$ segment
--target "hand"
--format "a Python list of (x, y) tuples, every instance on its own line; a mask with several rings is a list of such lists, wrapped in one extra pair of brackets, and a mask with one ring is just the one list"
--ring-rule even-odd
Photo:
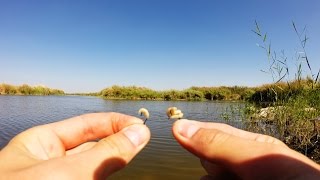
[(184, 120), (177, 120), (173, 127), (173, 133), (178, 142), (189, 151), (200, 158), (202, 165), (208, 173), (203, 179), (285, 179), (320, 179), (320, 166), (303, 155), (291, 149), (279, 140), (269, 136), (252, 133), (234, 128), (225, 124), (213, 123), (208, 123)]
[(0, 179), (83, 179), (101, 179), (106, 177), (128, 164), (135, 155), (146, 145), (150, 138), (150, 132), (140, 119), (133, 117), (116, 113), (96, 113), (79, 116), (59, 122), (35, 127), (23, 132), (12, 139), (6, 147), (0, 151)]

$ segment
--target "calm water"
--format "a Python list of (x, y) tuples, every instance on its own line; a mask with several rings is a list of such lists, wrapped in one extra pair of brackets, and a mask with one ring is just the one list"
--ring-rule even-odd
[(33, 126), (57, 121), (74, 116), (94, 112), (107, 112), (111, 111), (123, 113), (139, 117), (137, 113), (139, 108), (144, 107), (148, 109), (151, 115), (147, 124), (151, 131), (152, 136), (150, 141), (146, 148), (123, 170), (113, 175), (110, 179), (165, 179), (198, 179), (207, 173), (201, 168), (199, 160), (181, 147), (174, 139), (171, 130), (173, 121), (168, 121), (165, 112), (168, 107), (175, 106), (182, 110), (186, 119), (195, 119), (201, 121), (221, 121), (221, 113), (225, 111), (231, 105), (240, 105), (236, 103), (210, 102), (189, 102), (145, 101), (104, 100), (99, 98), (91, 97), (67, 96), (0, 96), (0, 148), (4, 147), (10, 139), (19, 133)]

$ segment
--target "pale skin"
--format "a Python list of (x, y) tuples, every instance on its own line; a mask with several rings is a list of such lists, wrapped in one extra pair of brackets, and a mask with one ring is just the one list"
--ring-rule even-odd
[[(150, 132), (141, 119), (117, 113), (96, 113), (79, 116), (55, 123), (35, 127), (21, 133), (12, 139), (9, 144), (0, 151), (0, 179), (73, 179), (103, 179), (123, 168), (140, 152), (150, 139)], [(208, 123), (186, 120), (177, 120), (173, 126), (173, 135), (180, 144), (189, 151), (200, 158), (203, 167), (209, 174), (202, 179), (320, 179), (320, 166), (298, 152), (292, 150), (280, 141), (272, 137), (243, 131), (224, 124)]]

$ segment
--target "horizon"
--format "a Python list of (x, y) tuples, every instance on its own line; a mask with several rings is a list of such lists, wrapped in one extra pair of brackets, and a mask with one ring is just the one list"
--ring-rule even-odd
[[(320, 26), (318, 22), (320, 18), (320, 2), (313, 0), (306, 4), (301, 0), (270, 1), (266, 3), (254, 1), (238, 2), (225, 1), (213, 2), (206, 0), (199, 2), (188, 0), (166, 1), (151, 1), (143, 0), (133, 1), (119, 1), (111, 0), (98, 3), (86, 1), (56, 1), (52, 2), (34, 1), (30, 2), (22, 1), (2, 2), (0, 8), (0, 82), (16, 85), (44, 85), (50, 88), (60, 89), (68, 93), (81, 93), (98, 92), (105, 88), (115, 85), (145, 87), (156, 90), (164, 90), (173, 89), (180, 90), (195, 86), (217, 87), (222, 86), (246, 86), (251, 87), (273, 82), (272, 78), (259, 70), (268, 68), (267, 56), (256, 44), (261, 42), (251, 30), (255, 28), (254, 20), (258, 21), (263, 31), (267, 32), (273, 47), (278, 53), (284, 48), (288, 60), (292, 79), (296, 68), (294, 57), (295, 53), (300, 51), (299, 41), (290, 22), (294, 21), (300, 31), (307, 25), (307, 34), (310, 39), (306, 48), (314, 74), (320, 69), (320, 52), (317, 45), (320, 40)], [(303, 75), (307, 75), (308, 71), (304, 63)]]
[[(103, 88), (97, 91), (87, 92), (67, 92), (63, 89), (58, 89), (54, 87), (50, 87), (42, 84), (32, 85), (24, 83), (22, 84), (14, 84), (4, 83), (0, 83), (0, 87), (4, 84), (11, 85), (17, 87), (24, 85), (27, 85), (34, 88), (35, 87), (40, 87), (52, 89), (61, 90), (65, 92), (65, 94), (83, 94), (98, 93), (108, 88), (112, 88), (113, 86), (117, 86), (127, 88), (134, 87), (141, 88), (145, 88), (160, 92), (163, 91), (172, 91), (170, 90), (178, 91), (182, 91), (187, 90), (193, 87), (200, 88), (219, 88), (224, 87), (231, 88), (235, 87), (246, 88), (253, 88), (262, 87), (266, 85), (271, 85), (275, 83), (273, 82), (269, 83), (266, 83), (254, 86), (249, 86), (233, 85), (227, 86), (223, 85), (219, 86), (191, 86), (181, 89), (173, 89), (175, 88), (164, 89), (156, 90), (158, 89), (153, 89), (149, 87), (132, 85), (125, 85), (125, 86), (114, 84)], [(287, 82), (281, 81), (277, 83), (284, 83), (296, 81), (298, 80), (293, 80), (291, 81), (285, 81)], [(307, 80), (307, 78), (303, 79), (301, 80)]]

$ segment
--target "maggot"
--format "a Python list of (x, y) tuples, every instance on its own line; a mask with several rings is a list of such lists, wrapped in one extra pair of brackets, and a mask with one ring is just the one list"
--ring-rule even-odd
[(177, 109), (176, 107), (169, 107), (166, 112), (167, 115), (169, 119), (170, 119), (170, 118), (174, 113)]
[(144, 122), (145, 125), (147, 123), (145, 122), (149, 119), (150, 115), (147, 109), (145, 108), (140, 108), (138, 112), (140, 115), (145, 117), (146, 118)]
[(175, 119), (181, 119), (183, 116), (183, 114), (181, 110), (180, 110), (176, 107), (169, 107), (166, 112), (167, 115), (170, 120), (170, 118)]
[(171, 118), (174, 119), (181, 119), (183, 117), (183, 113), (178, 113), (180, 114), (172, 115)]

